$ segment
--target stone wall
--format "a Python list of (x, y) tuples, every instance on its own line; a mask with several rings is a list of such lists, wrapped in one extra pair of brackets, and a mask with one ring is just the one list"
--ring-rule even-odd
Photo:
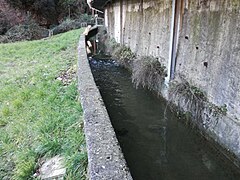
[[(127, 46), (139, 56), (147, 55), (156, 57), (161, 63), (167, 67), (169, 73), (172, 66), (175, 74), (173, 81), (179, 81), (182, 77), (192, 86), (196, 87), (205, 94), (209, 102), (219, 107), (226, 107), (227, 114), (217, 118), (205, 113), (202, 123), (209, 123), (207, 128), (203, 126), (204, 130), (204, 134), (220, 144), (240, 159), (240, 60), (239, 56), (240, 48), (240, 0), (181, 0), (175, 1), (179, 8), (178, 15), (173, 17), (173, 10), (174, 0), (116, 0), (112, 3), (108, 3), (105, 9), (107, 20), (107, 27), (110, 37), (115, 38), (117, 42)], [(178, 104), (184, 108), (184, 101)], [(176, 59), (171, 57), (173, 57), (171, 53), (175, 53)], [(175, 34), (175, 41), (171, 41), (174, 37)], [(176, 60), (176, 67), (174, 62), (173, 59)]]

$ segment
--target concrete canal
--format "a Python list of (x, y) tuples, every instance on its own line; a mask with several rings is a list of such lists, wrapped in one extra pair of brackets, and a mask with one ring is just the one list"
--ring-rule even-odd
[(114, 62), (109, 60), (97, 60), (91, 59), (90, 62), (92, 70), (96, 83), (99, 88), (106, 106), (114, 128), (133, 178), (137, 180), (191, 180), (195, 179), (202, 180), (221, 180), (240, 179), (240, 174), (238, 169), (220, 153), (195, 130), (177, 118), (175, 114), (166, 108), (166, 103), (164, 99), (158, 98), (149, 91), (142, 89), (135, 89), (131, 81), (131, 75), (124, 69), (119, 66)]

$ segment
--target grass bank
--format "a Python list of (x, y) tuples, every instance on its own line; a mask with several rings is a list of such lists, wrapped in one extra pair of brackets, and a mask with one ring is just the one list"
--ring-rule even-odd
[(24, 179), (34, 179), (33, 175), (39, 167), (40, 163), (46, 159), (56, 155), (60, 155), (64, 157), (67, 169), (66, 179), (85, 179), (87, 159), (84, 136), (82, 128), (82, 110), (77, 98), (77, 85), (74, 73), (77, 61), (77, 47), (79, 36), (82, 30), (74, 30), (54, 37), (50, 39), (45, 40), (4, 44), (0, 44), (0, 160), (0, 179), (15, 179), (19, 180)]

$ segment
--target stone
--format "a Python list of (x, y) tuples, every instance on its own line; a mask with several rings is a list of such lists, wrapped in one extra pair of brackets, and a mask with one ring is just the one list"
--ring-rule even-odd
[(58, 155), (48, 160), (44, 163), (43, 164), (39, 170), (40, 174), (39, 178), (40, 177), (42, 180), (46, 180), (59, 179), (57, 180), (63, 179), (65, 174), (66, 174), (66, 168), (64, 168), (63, 162), (63, 158)]

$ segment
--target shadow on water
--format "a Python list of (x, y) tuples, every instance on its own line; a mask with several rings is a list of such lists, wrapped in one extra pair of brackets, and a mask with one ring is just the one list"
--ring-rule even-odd
[(117, 65), (114, 61), (106, 60), (97, 60), (91, 59), (90, 62), (92, 70), (96, 83), (99, 88), (107, 109), (116, 133), (132, 175), (134, 179), (139, 180), (227, 180), (231, 179), (233, 180), (240, 179), (240, 175), (238, 169), (224, 157), (210, 146), (198, 133), (178, 120), (178, 119), (171, 111), (167, 111), (165, 119), (164, 114), (166, 106), (166, 102), (162, 99), (155, 96), (149, 91), (142, 89), (135, 89), (131, 81), (131, 77), (129, 72)]

